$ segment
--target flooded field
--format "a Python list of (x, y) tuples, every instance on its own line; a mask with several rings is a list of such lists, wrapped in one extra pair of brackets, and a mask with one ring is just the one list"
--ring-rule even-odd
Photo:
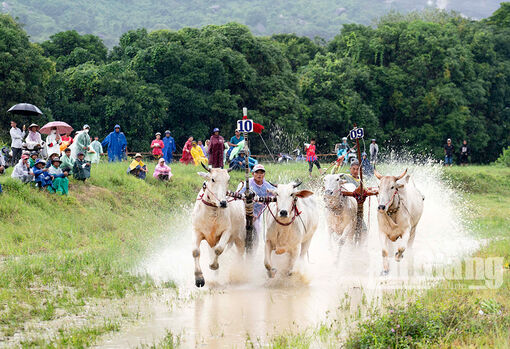
[[(227, 251), (220, 259), (220, 269), (216, 272), (209, 270), (208, 247), (203, 243), (201, 261), (206, 281), (205, 289), (198, 289), (194, 286), (193, 261), (191, 254), (191, 216), (183, 212), (169, 231), (168, 238), (158, 243), (158, 248), (140, 264), (135, 272), (149, 275), (159, 282), (175, 281), (178, 291), (170, 290), (162, 297), (147, 300), (146, 310), (147, 319), (125, 327), (120, 332), (106, 339), (98, 346), (109, 348), (124, 348), (156, 343), (169, 332), (180, 337), (182, 347), (198, 347), (217, 348), (244, 347), (248, 340), (256, 346), (264, 346), (272, 338), (280, 334), (302, 331), (329, 321), (334, 317), (349, 316), (369, 306), (377, 306), (385, 292), (389, 294), (396, 289), (417, 289), (429, 286), (442, 277), (441, 268), (475, 250), (479, 244), (467, 231), (460, 217), (463, 205), (462, 199), (440, 179), (439, 168), (432, 166), (409, 166), (409, 171), (418, 188), (426, 196), (424, 213), (418, 227), (413, 251), (407, 251), (401, 264), (391, 260), (389, 276), (380, 276), (382, 264), (376, 217), (377, 198), (365, 203), (366, 221), (370, 223), (367, 247), (357, 249), (345, 245), (340, 254), (328, 235), (319, 183), (309, 185), (317, 194), (320, 205), (320, 226), (313, 239), (308, 258), (300, 264), (300, 271), (291, 277), (278, 277), (268, 280), (263, 264), (263, 250), (260, 242), (254, 258), (246, 260), (236, 255), (234, 249)], [(406, 165), (387, 165), (378, 170), (384, 174), (400, 174)], [(275, 258), (277, 266), (286, 262), (286, 254)], [(278, 178), (280, 182), (290, 181), (290, 178)], [(272, 181), (278, 176), (268, 176)]]

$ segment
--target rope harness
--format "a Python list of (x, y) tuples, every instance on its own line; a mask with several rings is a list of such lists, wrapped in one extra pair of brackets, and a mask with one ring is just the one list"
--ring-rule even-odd
[[(273, 218), (274, 218), (275, 222), (283, 226), (288, 226), (292, 224), (295, 220), (302, 212), (297, 209), (297, 199), (294, 199), (293, 206), (291, 210), (294, 212), (294, 216), (292, 218), (290, 222), (284, 223), (278, 220), (277, 218), (272, 211), (269, 205), (266, 204), (266, 206)], [(277, 207), (277, 212), (278, 210), (278, 205)]]
[[(209, 201), (204, 200), (204, 195), (208, 192), (207, 196), (207, 200), (211, 200), (210, 199), (209, 193), (210, 194), (218, 201), (220, 201), (214, 193), (207, 187), (206, 182), (204, 182), (202, 188), (204, 192), (199, 196), (196, 201), (200, 201), (207, 206), (215, 208), (218, 208), (218, 205)], [(227, 191), (226, 195), (231, 197), (233, 199), (227, 200), (227, 203), (229, 203), (236, 200), (241, 200), (243, 199), (242, 195), (237, 192), (233, 192)]]
[[(396, 188), (393, 194), (386, 204), (385, 206), (388, 207), (387, 214), (390, 218), (399, 210), (401, 201), (400, 196), (397, 189)], [(391, 210), (390, 209), (391, 206), (393, 205), (395, 196), (398, 196), (398, 203), (397, 207)]]

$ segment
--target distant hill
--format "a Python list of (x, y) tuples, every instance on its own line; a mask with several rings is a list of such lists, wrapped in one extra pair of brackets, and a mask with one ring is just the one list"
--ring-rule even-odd
[(61, 31), (74, 29), (83, 34), (88, 33), (97, 35), (102, 38), (107, 46), (111, 47), (116, 44), (120, 35), (128, 30), (143, 27), (149, 30), (160, 29), (179, 29), (183, 27), (200, 27), (210, 24), (222, 24), (233, 21), (248, 25), (255, 35), (269, 35), (275, 33), (294, 33), (312, 38), (318, 36), (328, 39), (334, 37), (345, 23), (356, 23), (367, 24), (391, 10), (406, 12), (431, 7), (437, 7), (460, 12), (467, 16), (477, 18), (487, 17), (498, 8), (501, 1), (492, 0), (312, 0), (133, 0), (8, 0), (1, 2), (1, 11), (17, 17), (33, 40), (38, 42), (48, 39), (50, 35)]

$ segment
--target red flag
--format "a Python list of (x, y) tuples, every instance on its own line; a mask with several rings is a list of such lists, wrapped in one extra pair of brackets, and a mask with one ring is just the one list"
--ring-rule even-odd
[(256, 133), (261, 134), (264, 129), (264, 126), (260, 124), (256, 123), (253, 123), (253, 129), (254, 127), (253, 131)]

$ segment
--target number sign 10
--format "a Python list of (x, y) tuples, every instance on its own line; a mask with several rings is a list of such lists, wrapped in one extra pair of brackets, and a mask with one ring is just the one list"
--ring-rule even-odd
[(352, 140), (362, 138), (364, 137), (364, 133), (363, 128), (356, 128), (350, 131), (350, 137)]
[(238, 120), (237, 123), (237, 129), (241, 132), (243, 133), (246, 132), (248, 133), (253, 132), (253, 120), (248, 119), (244, 119), (242, 120)]

